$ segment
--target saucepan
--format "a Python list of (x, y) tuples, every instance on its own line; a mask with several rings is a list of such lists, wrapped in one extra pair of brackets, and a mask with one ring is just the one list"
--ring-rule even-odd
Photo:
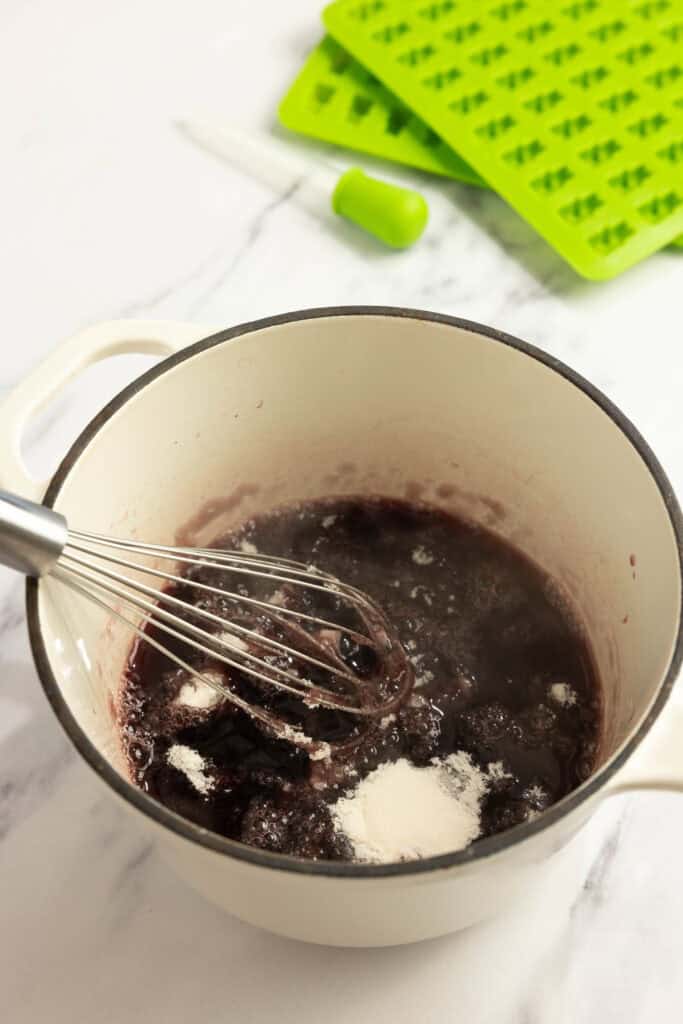
[[(681, 659), (681, 512), (666, 476), (635, 427), (603, 394), (551, 356), (499, 331), (460, 319), (404, 309), (354, 306), (292, 313), (210, 333), (194, 325), (160, 322), (114, 322), (91, 328), (68, 341), (11, 394), (0, 413), (0, 486), (59, 509), (74, 527), (161, 543), (206, 542), (243, 518), (285, 502), (342, 493), (417, 497), (482, 523), (521, 549), (556, 578), (585, 621), (604, 689), (605, 723), (597, 767), (586, 783), (534, 820), (453, 853), (419, 861), (380, 865), (305, 861), (257, 850), (208, 832), (163, 807), (131, 783), (116, 726), (117, 698), (131, 636), (126, 625), (48, 578), (27, 583), (27, 613), (33, 654), (43, 688), (58, 720), (89, 767), (152, 834), (181, 876), (210, 899), (244, 920), (283, 935), (337, 945), (391, 945), (442, 935), (499, 913), (526, 897), (607, 795), (638, 785), (683, 789), (683, 728), (674, 683)], [(20, 454), (22, 433), (31, 414), (83, 368), (114, 353), (148, 351), (167, 356), (122, 392), (86, 426), (49, 482), (35, 481), (28, 473)]]

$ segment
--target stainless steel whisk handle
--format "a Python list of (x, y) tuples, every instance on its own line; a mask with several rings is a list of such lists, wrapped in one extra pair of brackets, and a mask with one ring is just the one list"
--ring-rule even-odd
[(68, 529), (65, 517), (49, 508), (0, 489), (0, 563), (10, 568), (29, 576), (41, 576), (50, 570), (58, 560), (68, 540)]

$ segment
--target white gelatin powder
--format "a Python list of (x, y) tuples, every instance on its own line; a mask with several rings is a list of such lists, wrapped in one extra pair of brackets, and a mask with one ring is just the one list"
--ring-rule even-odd
[(167, 751), (167, 760), (170, 765), (183, 773), (198, 792), (204, 795), (208, 794), (215, 785), (215, 780), (206, 774), (207, 762), (195, 749), (182, 744), (175, 744)]
[(381, 765), (330, 808), (335, 828), (347, 837), (357, 860), (381, 863), (420, 858), (463, 849), (479, 836), (481, 828), (480, 808), (488, 786), (488, 778), (465, 752), (457, 752), (443, 759), (433, 759), (429, 766), (418, 767), (403, 759)]
[[(207, 682), (191, 677), (180, 689), (175, 700), (174, 704), (187, 708), (201, 710), (208, 710), (214, 708), (224, 700), (224, 696)], [(220, 674), (205, 671), (202, 677), (211, 679), (220, 685), (225, 685), (225, 681)]]
[(567, 683), (559, 682), (550, 686), (550, 694), (551, 698), (561, 705), (569, 707), (574, 706), (577, 702), (577, 696), (574, 690)]
[(412, 561), (416, 564), (423, 566), (431, 565), (434, 561), (434, 556), (426, 550), (423, 545), (419, 545), (412, 551)]

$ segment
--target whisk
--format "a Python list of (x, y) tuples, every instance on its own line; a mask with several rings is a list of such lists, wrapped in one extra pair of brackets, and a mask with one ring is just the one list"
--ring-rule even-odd
[[(275, 736), (307, 751), (313, 759), (326, 756), (330, 744), (311, 737), (298, 725), (253, 699), (248, 699), (227, 681), (189, 661), (188, 656), (218, 662), (253, 684), (249, 693), (290, 695), (302, 709), (326, 708), (364, 720), (389, 714), (403, 701), (413, 682), (412, 668), (382, 611), (364, 592), (310, 565), (288, 559), (244, 551), (165, 546), (70, 529), (64, 516), (46, 507), (0, 490), (0, 562), (26, 575), (38, 577), (48, 574), (126, 623), (141, 642), (149, 644), (200, 683), (208, 686)], [(249, 583), (274, 583), (279, 590), (308, 593), (332, 604), (342, 622), (278, 601), (268, 600), (249, 592)], [(220, 597), (220, 607), (232, 610), (228, 617), (183, 598), (187, 590)], [(347, 651), (365, 652), (371, 670), (351, 670), (342, 655), (341, 642)], [(210, 582), (192, 578), (198, 571), (209, 569)], [(182, 571), (160, 568), (167, 562), (183, 567)]]

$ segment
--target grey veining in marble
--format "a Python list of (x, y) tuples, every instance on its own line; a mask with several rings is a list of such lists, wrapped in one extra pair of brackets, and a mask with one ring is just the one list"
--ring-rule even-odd
[[(545, 348), (591, 379), (629, 414), (653, 446), (678, 490), (683, 490), (683, 431), (680, 424), (683, 252), (662, 252), (616, 281), (598, 285), (582, 281), (495, 195), (396, 168), (383, 170), (396, 180), (418, 184), (430, 202), (431, 220), (422, 242), (408, 253), (389, 253), (345, 223), (315, 217), (187, 142), (175, 122), (194, 111), (216, 113), (258, 128), (271, 127), (276, 102), (319, 32), (319, 2), (129, 0), (99, 5), (80, 0), (6, 0), (0, 5), (1, 189), (3, 324), (0, 397), (63, 337), (92, 322), (118, 317), (186, 319), (217, 327), (297, 308), (346, 303), (398, 304), (429, 308), (493, 324)], [(417, 947), (368, 953), (310, 948), (260, 933), (223, 915), (176, 881), (157, 854), (73, 753), (39, 690), (24, 634), (22, 582), (0, 574), (0, 930), (0, 1007), (10, 1024), (178, 1021), (406, 1022), (494, 1024), (648, 1024), (679, 1019), (683, 999), (683, 805), (677, 796), (644, 794), (614, 801), (597, 813), (563, 884), (536, 892), (511, 920)], [(27, 441), (31, 464), (45, 475), (89, 416), (148, 362), (133, 357), (92, 370), (33, 425)], [(311, 158), (348, 166), (350, 156), (303, 140), (294, 144)], [(576, 893), (569, 907), (558, 893)]]

